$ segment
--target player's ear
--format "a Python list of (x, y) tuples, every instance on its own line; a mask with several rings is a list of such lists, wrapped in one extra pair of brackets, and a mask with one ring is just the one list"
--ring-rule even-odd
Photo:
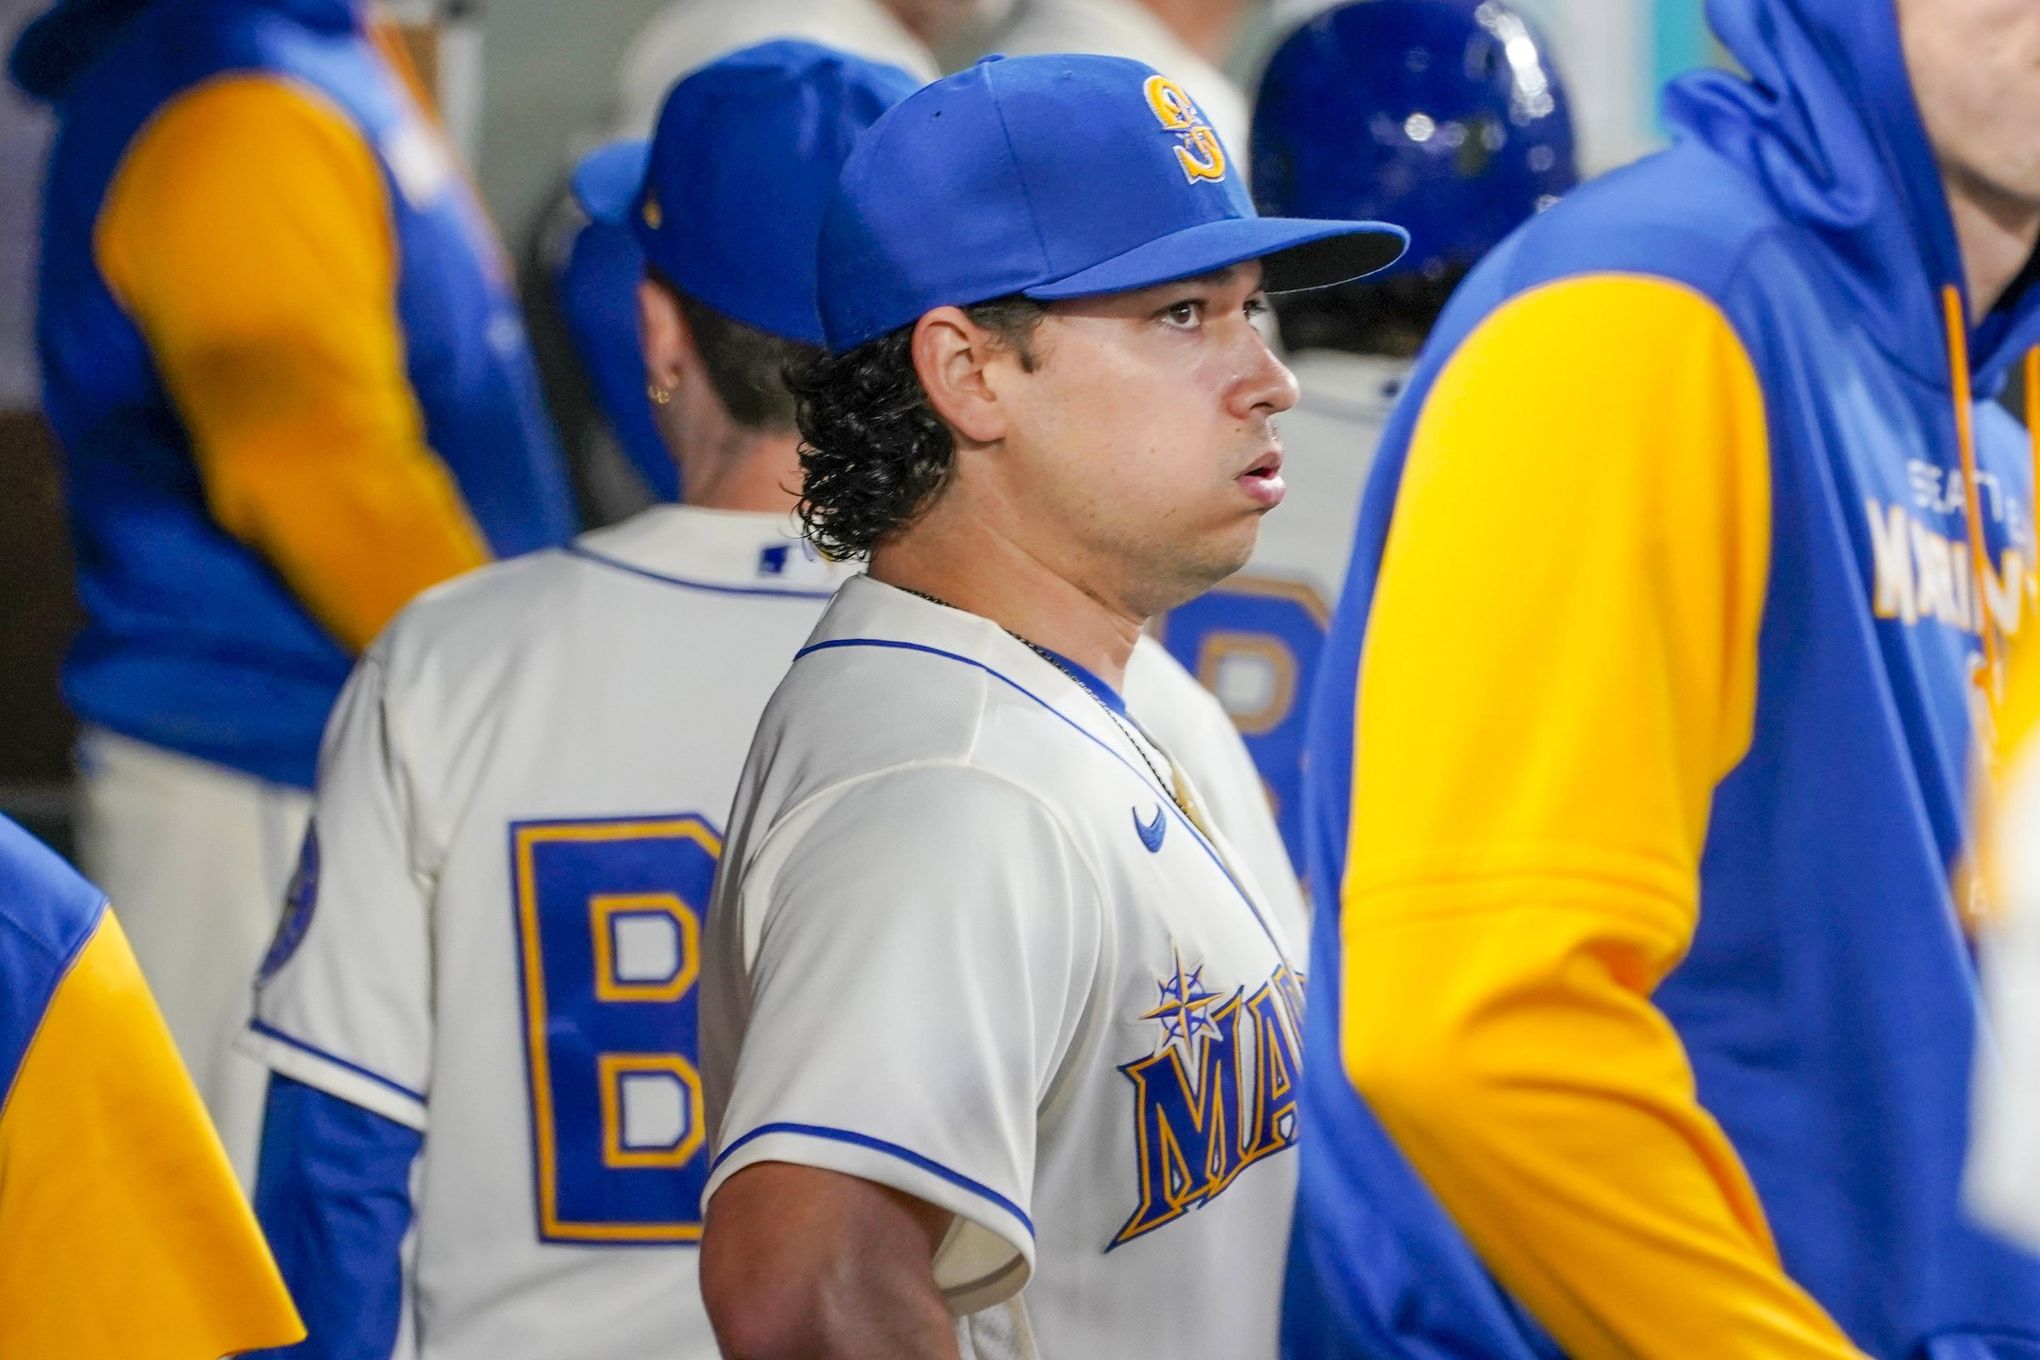
[(645, 276), (638, 284), (637, 297), (641, 350), (648, 382), (655, 386), (670, 390), (679, 386), (686, 371), (694, 365), (695, 351), (691, 330), (677, 299), (670, 288), (653, 278)]
[(977, 324), (959, 307), (945, 306), (932, 310), (917, 321), (912, 338), (912, 358), (917, 377), (935, 413), (963, 438), (976, 443), (993, 443), (1007, 434), (1007, 412), (1000, 406), (998, 386), (989, 369), (1011, 356), (996, 334)]

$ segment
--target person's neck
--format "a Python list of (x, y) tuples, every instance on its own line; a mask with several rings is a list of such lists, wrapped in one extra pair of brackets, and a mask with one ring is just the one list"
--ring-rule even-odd
[(1008, 534), (979, 517), (943, 513), (940, 503), (911, 528), (873, 550), (868, 574), (877, 581), (928, 596), (987, 619), (1032, 644), (1053, 651), (1091, 672), (1117, 691), (1123, 691), (1126, 666), (1145, 620), (1053, 567)]
[(1244, 7), (1240, 0), (1136, 0), (1150, 11), (1184, 43), (1214, 65), (1221, 67), (1230, 55), (1240, 27)]
[(2026, 266), (2040, 240), (2040, 206), (2008, 195), (1964, 169), (1943, 166), (1943, 178), (1968, 290), (1972, 326), (1999, 303), (2007, 288)]
[(719, 429), (697, 431), (693, 438), (684, 440), (679, 458), (684, 504), (707, 509), (777, 513), (789, 512), (796, 506), (801, 477), (798, 434), (750, 431), (726, 421)]

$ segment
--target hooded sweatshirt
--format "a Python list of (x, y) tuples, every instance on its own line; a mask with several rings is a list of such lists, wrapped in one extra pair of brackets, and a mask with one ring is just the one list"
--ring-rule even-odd
[(1290, 1357), (2040, 1357), (2040, 1260), (1982, 1232), (1959, 1201), (1978, 997), (1965, 923), (1968, 780), (1997, 656), (2033, 606), (2032, 463), (2026, 434), (1988, 402), (2040, 329), (2040, 293), (2022, 279), (1973, 326), (1949, 210), (1902, 59), (1892, 0), (1712, 0), (1710, 19), (1749, 77), (1696, 73), (1667, 91), (1673, 148), (1582, 188), (1496, 249), (1454, 297), (1384, 437), (1314, 701), (1305, 832), (1316, 899), (1300, 1204), (1291, 1255), (1285, 1344)]
[(59, 123), (45, 182), (37, 326), (46, 410), (60, 440), (86, 623), (64, 667), (65, 696), (84, 720), (276, 783), (310, 787), (320, 731), (357, 650), (418, 590), (482, 562), (563, 540), (572, 508), (500, 248), (441, 140), (353, 0), (63, 0), (23, 32), (9, 66), (17, 85), (51, 104)]

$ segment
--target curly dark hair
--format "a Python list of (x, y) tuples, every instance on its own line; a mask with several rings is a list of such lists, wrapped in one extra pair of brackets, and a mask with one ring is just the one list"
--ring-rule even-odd
[[(836, 559), (864, 558), (886, 537), (909, 523), (933, 500), (949, 476), (954, 452), (954, 435), (929, 404), (912, 362), (912, 324), (840, 354), (823, 354), (789, 367), (785, 377), (794, 397), (805, 489), (798, 509), (807, 537), (824, 553)], [(1017, 294), (964, 308), (972, 320), (1012, 348), (1027, 372), (1035, 366), (1029, 339), (1044, 315), (1041, 305)]]

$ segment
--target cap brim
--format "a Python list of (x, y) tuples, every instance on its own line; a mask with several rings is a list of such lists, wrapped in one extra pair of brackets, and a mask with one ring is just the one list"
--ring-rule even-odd
[(1408, 235), (1403, 229), (1387, 223), (1257, 217), (1220, 220), (1187, 227), (1066, 277), (1022, 290), (1028, 297), (1041, 300), (1064, 299), (1127, 291), (1206, 274), (1255, 258), (1265, 262), (1264, 287), (1269, 292), (1303, 291), (1358, 279), (1391, 265), (1408, 247)]
[(649, 141), (640, 139), (610, 143), (586, 155), (576, 166), (571, 177), (571, 191), (584, 212), (593, 220), (615, 226), (625, 225), (645, 180), (649, 159)]

